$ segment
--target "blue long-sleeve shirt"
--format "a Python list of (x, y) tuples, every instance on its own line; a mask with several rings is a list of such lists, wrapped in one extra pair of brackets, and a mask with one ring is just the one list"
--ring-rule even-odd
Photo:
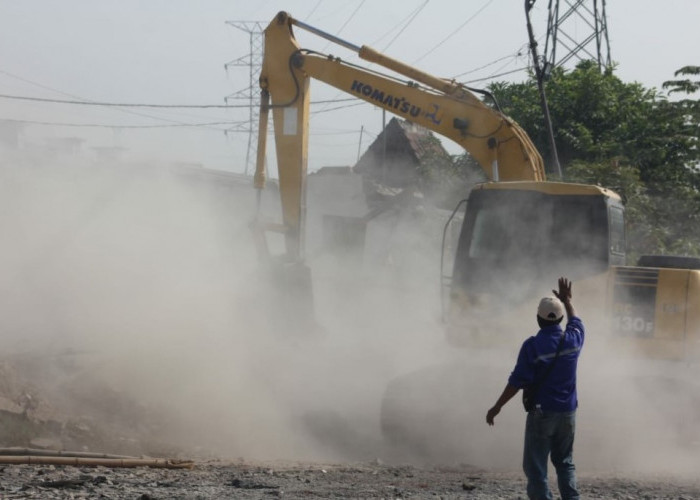
[[(574, 316), (569, 319), (563, 334), (565, 335), (558, 359), (548, 375), (541, 384), (535, 399), (536, 406), (544, 411), (561, 412), (574, 411), (578, 405), (576, 386), (576, 372), (579, 355), (584, 342), (584, 327), (580, 318)], [(561, 325), (555, 325), (542, 328), (536, 335), (526, 339), (521, 348), (516, 365), (508, 380), (509, 385), (520, 388), (533, 383), (541, 379), (546, 368), (554, 360), (562, 333)]]

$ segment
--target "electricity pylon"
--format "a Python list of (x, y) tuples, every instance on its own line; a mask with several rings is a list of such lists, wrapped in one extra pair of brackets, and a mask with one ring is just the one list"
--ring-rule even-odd
[(548, 13), (547, 33), (543, 56), (544, 64), (544, 71), (547, 75), (554, 67), (563, 66), (572, 59), (580, 60), (596, 60), (600, 70), (608, 69), (612, 65), (608, 32), (605, 0), (549, 0)]
[(225, 102), (232, 100), (241, 100), (247, 102), (249, 106), (248, 121), (235, 126), (227, 130), (227, 132), (248, 132), (248, 140), (244, 171), (247, 176), (249, 167), (255, 160), (255, 150), (257, 143), (257, 130), (259, 111), (259, 88), (258, 79), (262, 65), (264, 42), (262, 23), (257, 21), (229, 21), (225, 23), (248, 34), (249, 38), (249, 52), (245, 55), (226, 63), (224, 68), (235, 67), (248, 67), (249, 80), (247, 86), (225, 97)]

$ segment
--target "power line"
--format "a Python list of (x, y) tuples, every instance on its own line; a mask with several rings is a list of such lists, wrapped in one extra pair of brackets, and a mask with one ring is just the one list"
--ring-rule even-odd
[(307, 21), (315, 12), (322, 2), (324, 0), (318, 0), (318, 1), (311, 11), (307, 15), (304, 19), (304, 21)]
[(413, 13), (409, 14), (409, 19), (399, 31), (391, 40), (381, 51), (386, 51), (393, 43), (414, 20), (423, 9), (428, 4), (429, 0), (425, 0), (423, 4), (416, 9)]
[[(4, 70), (0, 70), (0, 73), (5, 75), (44, 89), (63, 95), (77, 99), (83, 102), (91, 102), (79, 96), (78, 96), (64, 92), (18, 76)], [(178, 121), (146, 114), (131, 110), (123, 109), (119, 109), (120, 112), (152, 119), (175, 124), (182, 123)]]
[(513, 70), (496, 74), (493, 74), (487, 77), (471, 80), (463, 83), (472, 83), (484, 81), (503, 76), (523, 71), (528, 69), (528, 67), (522, 67)]
[(136, 107), (159, 108), (195, 108), (199, 109), (212, 108), (249, 108), (251, 105), (197, 105), (163, 104), (120, 103), (92, 101), (70, 100), (51, 99), (45, 98), (0, 94), (0, 98), (54, 103), (80, 105), (86, 105), (112, 107)]
[[(76, 105), (101, 106), (110, 107), (137, 107), (160, 108), (219, 108), (223, 109), (246, 108), (250, 108), (251, 104), (231, 105), (197, 105), (175, 104), (154, 104), (132, 103), (119, 103), (91, 101), (65, 100), (13, 95), (0, 94), (0, 98), (20, 100)], [(356, 99), (348, 98), (346, 99), (335, 99), (315, 101), (310, 104), (322, 104), (346, 101), (352, 101)]]
[(0, 118), (0, 122), (8, 122), (29, 124), (36, 125), (59, 126), (70, 127), (97, 128), (128, 129), (172, 128), (185, 127), (211, 127), (221, 125), (228, 126), (246, 122), (219, 122), (197, 123), (180, 123), (149, 125), (128, 125), (106, 124), (84, 123), (49, 122), (42, 121), (24, 120)]
[(508, 59), (513, 59), (522, 56), (522, 48), (527, 46), (525, 45), (519, 49), (517, 53), (502, 57), (494, 60), (486, 64), (476, 68), (464, 72), (456, 75), (452, 78), (458, 78), (479, 71), (502, 61)]
[[(324, 109), (312, 112), (309, 114), (316, 114), (343, 109), (354, 107), (367, 104), (370, 104), (364, 101), (362, 101), (355, 104), (353, 104), (331, 108), (324, 108)], [(355, 100), (357, 99), (352, 99)]]
[[(365, 2), (367, 0), (362, 0), (359, 4), (351, 14), (342, 26), (337, 30), (336, 34), (339, 35), (342, 31), (349, 23), (354, 17), (360, 9)], [(328, 46), (329, 46), (331, 42), (328, 42), (321, 51), (325, 51)]]
[[(227, 126), (247, 123), (247, 121), (235, 122), (219, 122), (179, 124), (145, 125), (132, 125), (98, 124), (86, 123), (80, 124), (76, 123), (56, 122), (51, 122), (0, 118), (0, 122), (6, 122), (19, 123), (33, 125), (58, 126), (82, 128), (99, 128), (122, 129), (145, 129), (168, 128), (179, 128), (223, 125)], [(311, 132), (310, 135), (317, 136), (352, 135), (358, 132), (355, 130), (341, 130), (339, 131)], [(240, 130), (222, 129), (219, 131), (232, 132), (247, 132), (247, 130)], [(376, 137), (377, 135), (365, 130), (365, 133)], [(273, 131), (269, 131), (270, 135), (274, 135)]]
[[(387, 37), (393, 32), (398, 29), (401, 28), (399, 33), (405, 29), (404, 23), (412, 21), (412, 17), (418, 12), (420, 12), (429, 1), (430, 0), (425, 0), (422, 5), (415, 9), (414, 10), (379, 37), (371, 41), (369, 45), (373, 47)], [(389, 45), (395, 40), (393, 38)], [(383, 48), (384, 51), (388, 46), (388, 45)]]
[(66, 96), (76, 98), (80, 98), (74, 95), (59, 91), (59, 90), (43, 85), (38, 83), (13, 74), (3, 70), (0, 70), (0, 73), (10, 77), (40, 88), (61, 94)]
[(529, 63), (526, 67), (505, 72), (502, 72), (505, 68), (509, 66), (509, 65), (518, 61), (518, 55), (513, 59), (513, 60), (502, 65), (491, 74), (485, 77), (489, 79), (497, 77), (515, 73), (519, 71), (526, 70), (530, 69)]
[(337, 32), (339, 35), (342, 31), (349, 23), (354, 17), (365, 2), (367, 0), (362, 0), (360, 3), (345, 22), (340, 28)]
[[(324, 136), (347, 135), (353, 135), (358, 133), (358, 130), (346, 130), (348, 131), (325, 132), (318, 132), (310, 133), (310, 135), (317, 136)], [(364, 133), (376, 137), (377, 135), (364, 130)]]
[(414, 64), (420, 61), (426, 57), (433, 52), (451, 38), (462, 29), (470, 22), (474, 19), (495, 0), (488, 0), (479, 10), (449, 34), (441, 41), (422, 56), (417, 59), (413, 61)]

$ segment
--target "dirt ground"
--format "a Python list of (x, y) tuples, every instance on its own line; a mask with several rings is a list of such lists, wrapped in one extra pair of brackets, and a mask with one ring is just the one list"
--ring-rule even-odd
[[(29, 465), (0, 465), (0, 499), (218, 499), (241, 498), (396, 498), (526, 499), (525, 480), (517, 465), (520, 459), (513, 456), (508, 468), (465, 464), (453, 461), (413, 464), (381, 453), (381, 446), (361, 443), (367, 452), (364, 456), (374, 458), (315, 461), (270, 461), (244, 456), (234, 459), (205, 448), (189, 448), (161, 439), (155, 439), (160, 419), (121, 394), (107, 391), (103, 388), (75, 393), (71, 402), (88, 397), (96, 405), (91, 418), (65, 414), (48, 394), (29, 384), (10, 364), (0, 363), (0, 370), (5, 408), (0, 411), (0, 446), (53, 449), (192, 460), (192, 469), (78, 467), (39, 464)], [(700, 475), (683, 474), (628, 472), (636, 469), (611, 470), (603, 463), (592, 464), (590, 460), (579, 463), (579, 486), (583, 499), (700, 499)], [(556, 496), (556, 479), (550, 470), (550, 480)], [(511, 453), (520, 453), (518, 446), (510, 444)], [(659, 467), (659, 471), (676, 470), (671, 467)], [(284, 454), (268, 452), (270, 458)], [(514, 412), (514, 418), (521, 420), (521, 413)], [(346, 450), (352, 443), (340, 442)], [(316, 438), (329, 440), (327, 433)]]
[[(420, 467), (384, 464), (380, 462), (343, 464), (262, 462), (250, 463), (242, 460), (233, 462), (207, 459), (198, 461), (192, 470), (175, 470), (144, 468), (124, 469), (23, 465), (1, 466), (0, 499), (60, 499), (91, 498), (114, 499), (198, 499), (261, 498), (402, 498), (422, 499), (433, 498), (453, 499), (460, 498), (489, 500), (525, 498), (525, 481), (520, 473), (481, 470), (467, 466), (451, 467)], [(593, 476), (582, 473), (578, 479), (582, 498), (599, 499), (700, 499), (700, 481), (690, 482), (670, 477)]]

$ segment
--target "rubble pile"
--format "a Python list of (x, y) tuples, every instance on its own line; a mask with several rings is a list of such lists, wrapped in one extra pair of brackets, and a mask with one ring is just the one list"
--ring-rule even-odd
[(33, 369), (27, 374), (23, 373), (24, 364), (21, 360), (16, 363), (19, 368), (7, 361), (0, 362), (0, 448), (17, 447), (61, 451), (65, 450), (92, 451), (133, 456), (159, 456), (176, 452), (173, 448), (159, 443), (157, 436), (158, 424), (156, 415), (150, 415), (143, 407), (117, 391), (101, 385), (89, 377), (67, 379), (60, 386), (42, 387), (36, 384), (38, 370)]

